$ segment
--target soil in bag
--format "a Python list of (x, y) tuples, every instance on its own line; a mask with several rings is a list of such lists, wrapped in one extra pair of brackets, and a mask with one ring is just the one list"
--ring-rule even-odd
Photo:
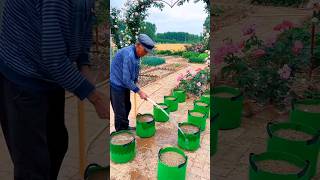
[(204, 107), (208, 105), (205, 103), (199, 102), (195, 103), (199, 106), (203, 106)]
[(141, 122), (149, 122), (153, 121), (153, 116), (149, 115), (142, 115), (138, 120)]
[(185, 157), (182, 155), (176, 152), (168, 151), (170, 152), (164, 152), (164, 153), (160, 155), (160, 161), (169, 166), (177, 167), (178, 166), (184, 163), (185, 161)]
[(310, 105), (306, 104), (297, 104), (296, 107), (298, 109), (305, 112), (316, 113), (320, 113), (320, 104), (308, 104)]
[(259, 170), (268, 172), (276, 174), (298, 174), (300, 171), (301, 173), (302, 168), (298, 167), (295, 165), (289, 163), (289, 162), (278, 160), (263, 160), (265, 161), (260, 161), (256, 163)]
[(284, 130), (279, 130), (275, 132), (276, 135), (282, 138), (295, 141), (308, 141), (308, 140), (312, 139), (313, 136), (309, 134), (303, 132), (290, 129), (282, 129)]
[(132, 135), (128, 133), (121, 133), (117, 134), (113, 136), (112, 136), (111, 140), (111, 144), (118, 145), (124, 145), (129, 143), (134, 140), (134, 139), (133, 135)]
[(234, 94), (222, 92), (221, 93), (217, 93), (213, 95), (216, 97), (225, 98), (230, 98), (234, 97)]
[(205, 115), (199, 112), (191, 112), (190, 115), (194, 117), (203, 117)]
[(193, 134), (198, 132), (199, 130), (199, 128), (197, 126), (185, 124), (186, 125), (181, 125), (180, 127), (182, 131), (186, 134)]
[(165, 99), (170, 100), (176, 100), (176, 98), (172, 97), (168, 97)]
[(168, 107), (165, 105), (159, 105), (162, 109), (166, 109)]

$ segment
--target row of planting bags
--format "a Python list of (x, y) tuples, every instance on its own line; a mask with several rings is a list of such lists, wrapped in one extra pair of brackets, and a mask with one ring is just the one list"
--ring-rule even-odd
[[(178, 129), (178, 146), (184, 150), (193, 151), (197, 150), (200, 146), (200, 132), (205, 130), (206, 126), (206, 120), (208, 119), (210, 108), (210, 96), (208, 91), (199, 99), (194, 101), (194, 109), (188, 111), (188, 122), (179, 123), (178, 126), (181, 127), (185, 125), (190, 125), (198, 128), (197, 132), (190, 134), (183, 134)], [(159, 150), (158, 163), (158, 179), (163, 180), (184, 180), (186, 177), (186, 173), (188, 158), (183, 151), (178, 148), (174, 147), (167, 147)], [(156, 132), (155, 122), (166, 122), (170, 120), (168, 116), (161, 110), (155, 106), (153, 108), (153, 114), (138, 114), (136, 118), (136, 134), (141, 138), (148, 138), (154, 136)], [(115, 163), (126, 163), (133, 160), (136, 154), (135, 139), (127, 143), (122, 145), (110, 143), (110, 154), (111, 160)], [(186, 92), (180, 89), (174, 89), (171, 96), (164, 96), (164, 103), (158, 103), (159, 106), (163, 106), (165, 111), (169, 114), (178, 110), (178, 104), (185, 102), (186, 98)], [(177, 166), (170, 166), (162, 162), (160, 159), (160, 155), (167, 152), (173, 152), (178, 153), (185, 158), (185, 162)], [(131, 132), (127, 131), (120, 131), (111, 133), (111, 141), (113, 137), (122, 133), (129, 133), (134, 136)], [(145, 122), (139, 120), (144, 116), (148, 116), (154, 119), (151, 121)], [(192, 115), (194, 112), (202, 114), (202, 116), (194, 116)]]
[[(267, 152), (260, 154), (250, 154), (249, 161), (250, 166), (249, 173), (249, 180), (309, 180), (316, 175), (317, 165), (320, 143), (319, 137), (320, 135), (320, 111), (314, 112), (307, 112), (295, 107), (301, 104), (308, 105), (320, 105), (320, 100), (309, 99), (305, 100), (296, 101), (292, 103), (292, 109), (290, 113), (290, 118), (288, 122), (278, 123), (268, 123), (266, 129), (269, 137), (267, 141)], [(216, 119), (216, 123), (212, 123), (211, 134), (211, 156), (216, 152), (217, 143), (218, 129), (232, 129), (240, 127), (243, 107), (243, 98), (240, 92), (236, 89), (224, 86), (220, 86), (213, 89), (212, 113), (219, 114)], [(268, 172), (259, 168), (258, 164), (264, 161), (282, 161), (300, 168), (300, 172), (292, 174)], [(278, 136), (277, 132), (282, 130), (291, 130), (304, 133), (312, 136), (312, 138), (304, 141), (300, 140), (295, 140)], [(232, 98), (217, 97), (214, 95), (220, 93), (230, 93), (234, 95)]]

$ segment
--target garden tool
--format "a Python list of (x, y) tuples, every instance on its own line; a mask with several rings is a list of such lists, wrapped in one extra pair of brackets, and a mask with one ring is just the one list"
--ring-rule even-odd
[(173, 120), (174, 124), (179, 130), (183, 135), (185, 138), (187, 144), (188, 142), (188, 140), (185, 134), (181, 129), (178, 124), (174, 119), (175, 118), (170, 118), (169, 114), (156, 103), (156, 102), (149, 98), (146, 99), (158, 108), (165, 114), (169, 117), (169, 121), (170, 119)]

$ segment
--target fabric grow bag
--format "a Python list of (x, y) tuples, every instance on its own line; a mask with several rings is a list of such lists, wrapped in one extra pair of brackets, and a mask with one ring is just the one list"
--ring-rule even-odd
[(176, 98), (173, 96), (164, 96), (164, 103), (168, 105), (169, 107), (170, 112), (172, 112), (177, 111), (178, 107), (178, 103), (177, 98)]
[(292, 105), (292, 109), (290, 115), (290, 119), (292, 122), (304, 124), (304, 125), (320, 130), (320, 111), (319, 113), (315, 112), (307, 112), (297, 108), (297, 106), (301, 104), (308, 105), (320, 105), (320, 99), (305, 99), (307, 100), (293, 101)]
[[(317, 165), (319, 150), (319, 142), (320, 131), (316, 131), (316, 130), (300, 124), (292, 123), (280, 123), (274, 124), (269, 122), (267, 126), (267, 131), (269, 136), (267, 148), (267, 151), (272, 152), (282, 152), (292, 154), (304, 160), (308, 160), (310, 163), (310, 173), (308, 174), (309, 178), (313, 177), (316, 173)], [(304, 141), (293, 140), (281, 137), (275, 133), (280, 130), (291, 130), (300, 131), (307, 134), (311, 135), (312, 137), (311, 139)]]
[[(220, 129), (224, 130), (237, 128), (240, 127), (241, 123), (242, 114), (243, 108), (243, 96), (241, 92), (237, 89), (231, 87), (225, 86), (220, 86), (213, 89), (213, 98), (212, 107), (213, 113), (218, 113), (219, 115), (218, 125)], [(227, 93), (232, 94), (232, 97), (219, 97), (215, 96), (219, 93)]]
[[(156, 132), (155, 125), (155, 121), (152, 114), (138, 114), (136, 118), (136, 132), (137, 136), (142, 137), (140, 138), (145, 138), (152, 137), (155, 133)], [(145, 117), (143, 116), (148, 116), (152, 117), (152, 121), (145, 122), (141, 121), (141, 118)]]
[(122, 130), (124, 131), (112, 132), (110, 136), (112, 140), (112, 137), (118, 134), (125, 133), (131, 134), (133, 136), (133, 140), (130, 142), (123, 145), (112, 144), (112, 142), (110, 142), (110, 154), (111, 160), (115, 163), (126, 163), (134, 159), (135, 157), (136, 152), (135, 145), (135, 143), (136, 145), (134, 136), (130, 131)]
[[(153, 108), (154, 120), (157, 122), (166, 122), (170, 119), (169, 118), (162, 110), (155, 106)], [(163, 103), (160, 103), (158, 104), (159, 106), (164, 105), (168, 107), (163, 109), (166, 111), (169, 115), (170, 113), (169, 106), (167, 104)]]
[[(194, 103), (194, 110), (196, 110), (203, 113), (208, 115), (209, 113), (210, 108), (209, 104), (201, 100), (195, 100)], [(203, 107), (202, 105), (203, 103)]]
[[(201, 131), (204, 131), (206, 127), (206, 121), (208, 117), (207, 114), (204, 113), (197, 110), (189, 110), (188, 113), (188, 122), (196, 125), (200, 128)], [(201, 114), (202, 116), (194, 116), (193, 113), (199, 113), (199, 115)]]
[[(309, 180), (308, 173), (310, 169), (309, 161), (305, 161), (301, 159), (296, 156), (290, 154), (277, 152), (266, 152), (261, 154), (256, 155), (252, 153), (250, 154), (249, 161), (249, 180)], [(265, 161), (267, 160), (280, 160), (296, 166), (302, 169), (301, 170), (301, 171), (295, 174), (283, 174), (285, 173), (277, 174), (272, 172), (264, 171), (258, 168), (257, 163), (261, 161)]]
[(180, 147), (185, 150), (192, 151), (193, 151), (197, 150), (200, 146), (200, 128), (192, 123), (185, 122), (183, 123), (179, 123), (179, 127), (181, 128), (181, 126), (186, 125), (190, 125), (196, 127), (198, 129), (195, 133), (191, 134), (186, 134), (188, 133), (182, 134), (182, 133), (178, 128), (178, 143), (179, 147)]
[(218, 125), (217, 121), (218, 123), (219, 114), (217, 114), (213, 115), (210, 119), (210, 126), (211, 124), (210, 131), (210, 154), (211, 156), (215, 155), (216, 151), (217, 153), (218, 145), (218, 133), (219, 127), (218, 129)]
[(180, 89), (174, 89), (172, 94), (173, 94), (174, 97), (176, 97), (178, 102), (181, 103), (185, 102), (186, 100), (186, 92), (184, 90)]
[[(186, 172), (187, 168), (188, 158), (183, 151), (175, 147), (167, 147), (159, 150), (158, 157), (158, 173), (157, 171), (158, 176), (158, 180), (185, 180), (186, 178)], [(169, 151), (178, 153), (185, 157), (185, 162), (181, 164), (178, 166), (169, 166), (161, 161), (160, 158), (162, 154), (166, 152), (171, 152)]]
[(204, 93), (200, 98), (201, 101), (205, 102), (205, 103), (210, 105), (210, 93), (206, 92), (208, 93)]

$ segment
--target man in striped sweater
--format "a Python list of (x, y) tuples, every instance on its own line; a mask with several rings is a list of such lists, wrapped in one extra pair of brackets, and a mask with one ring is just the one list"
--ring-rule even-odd
[(110, 93), (112, 107), (115, 115), (115, 127), (116, 131), (125, 130), (134, 130), (135, 128), (129, 126), (129, 122), (128, 118), (131, 108), (130, 95), (130, 91), (132, 91), (139, 94), (141, 99), (147, 100), (148, 95), (141, 90), (137, 85), (138, 78), (139, 72), (140, 58), (146, 55), (151, 52), (154, 47), (154, 43), (150, 37), (144, 34), (138, 35), (138, 42), (134, 45), (129, 46), (121, 49), (117, 52), (111, 64), (110, 77), (111, 84)]
[(14, 164), (14, 176), (16, 180), (53, 180), (57, 178), (60, 167), (68, 147), (68, 134), (65, 126), (64, 117), (65, 90), (72, 92), (81, 100), (88, 99), (94, 106), (100, 118), (107, 118), (109, 114), (109, 109), (104, 97), (89, 80), (89, 52), (91, 44), (92, 30), (92, 13), (94, 5), (94, 0), (6, 0), (3, 13), (0, 36), (0, 109), (0, 121), (9, 152)]

